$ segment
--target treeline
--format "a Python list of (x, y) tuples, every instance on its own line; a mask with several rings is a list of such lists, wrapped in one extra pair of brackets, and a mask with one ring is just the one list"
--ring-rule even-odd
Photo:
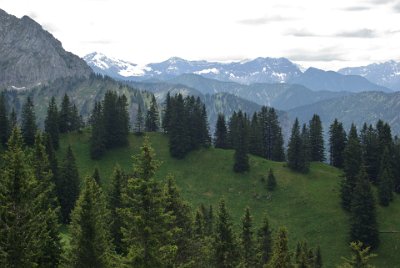
[(171, 97), (169, 93), (168, 93), (166, 98), (163, 119), (162, 128), (169, 138), (169, 148), (171, 156), (177, 158), (183, 158), (188, 153), (201, 147), (206, 147), (210, 146), (211, 142), (208, 126), (207, 112), (205, 106), (201, 101), (199, 97), (197, 98), (189, 96), (185, 98), (180, 94)]
[[(0, 94), (0, 138), (2, 146), (6, 146), (8, 140), (11, 134), (11, 131), (15, 126), (20, 125), (24, 142), (27, 146), (32, 146), (35, 140), (35, 136), (38, 129), (33, 100), (29, 95), (22, 107), (20, 123), (18, 125), (17, 114), (13, 108), (11, 112), (7, 110), (6, 100), (4, 92)], [(65, 94), (62, 100), (60, 108), (59, 109), (53, 96), (51, 99), (47, 111), (47, 115), (44, 123), (45, 127), (45, 131), (49, 136), (55, 150), (57, 150), (59, 146), (59, 134), (74, 131), (81, 129), (84, 125), (83, 119), (79, 114), (78, 110), (75, 104), (71, 102), (67, 94)]]

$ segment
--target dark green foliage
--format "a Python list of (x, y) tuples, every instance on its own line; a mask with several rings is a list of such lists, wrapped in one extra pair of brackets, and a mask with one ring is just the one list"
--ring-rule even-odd
[(102, 107), (101, 103), (97, 102), (96, 102), (90, 119), (92, 128), (90, 142), (90, 155), (92, 159), (100, 159), (103, 154), (104, 154), (106, 149), (105, 144), (105, 132), (103, 118), (102, 113), (103, 115)]
[(371, 254), (370, 251), (370, 247), (365, 247), (363, 243), (361, 242), (352, 242), (351, 241), (350, 246), (352, 252), (352, 256), (351, 259), (342, 258), (345, 260), (344, 264), (340, 265), (339, 268), (372, 268), (375, 266), (370, 265), (370, 259), (377, 256), (375, 255), (377, 254)]
[(238, 116), (237, 135), (234, 147), (235, 151), (234, 156), (234, 164), (233, 168), (234, 172), (240, 173), (242, 172), (249, 171), (250, 168), (248, 154), (247, 156), (248, 148), (248, 135), (247, 137), (248, 130), (247, 119), (245, 115), (243, 115), (241, 111), (239, 111)]
[(379, 203), (380, 205), (384, 206), (388, 206), (390, 201), (393, 199), (392, 182), (392, 180), (387, 169), (385, 169), (382, 173), (379, 179), (378, 195)]
[(269, 172), (267, 180), (267, 189), (270, 191), (276, 190), (275, 189), (277, 185), (277, 183), (272, 169), (270, 169)]
[(122, 253), (123, 246), (122, 243), (122, 234), (121, 230), (122, 226), (122, 219), (118, 211), (118, 210), (122, 208), (122, 193), (126, 186), (127, 182), (126, 176), (118, 165), (114, 169), (113, 175), (112, 177), (111, 186), (109, 194), (109, 207), (111, 211), (111, 217), (113, 220), (111, 226), (111, 236), (114, 242), (115, 248), (117, 253)]
[(400, 168), (399, 170), (400, 164), (400, 143), (398, 138), (396, 137), (394, 144), (393, 151), (393, 159), (394, 157), (393, 163), (394, 167), (398, 167), (393, 169), (393, 174), (394, 178), (393, 185), (394, 188), (393, 189), (396, 193), (400, 193)]
[(36, 119), (35, 115), (33, 102), (31, 98), (32, 97), (28, 97), (22, 108), (21, 123), (21, 129), (22, 135), (25, 145), (30, 146), (34, 145), (36, 131), (37, 131)]
[(172, 264), (176, 256), (177, 248), (172, 239), (176, 230), (171, 230), (170, 227), (174, 220), (170, 212), (166, 212), (165, 201), (162, 189), (159, 184), (154, 178), (155, 171), (159, 164), (154, 158), (154, 153), (146, 136), (141, 152), (135, 159), (134, 165), (135, 173), (135, 178), (130, 178), (127, 183), (126, 189), (122, 197), (123, 205), (119, 210), (123, 223), (122, 231), (125, 248), (122, 252), (127, 252), (126, 262), (131, 266), (138, 267), (168, 267)]
[[(46, 248), (49, 242), (52, 242), (48, 236), (50, 230), (47, 228), (47, 224), (42, 224), (48, 222), (47, 213), (43, 208), (46, 194), (40, 192), (45, 189), (45, 185), (39, 182), (35, 175), (35, 171), (29, 164), (29, 159), (23, 150), (22, 136), (19, 130), (15, 128), (12, 132), (10, 139), (7, 145), (7, 150), (4, 154), (4, 166), (1, 170), (0, 203), (0, 267), (36, 267), (40, 263), (45, 267), (51, 267), (51, 261), (57, 264), (57, 260), (48, 259), (47, 252), (43, 252)], [(53, 253), (58, 249), (54, 249), (50, 254), (49, 258), (54, 257)]]
[(169, 127), (171, 123), (171, 116), (172, 110), (170, 93), (169, 91), (166, 96), (166, 100), (165, 101), (163, 114), (162, 127), (165, 133), (168, 133), (169, 131)]
[(172, 217), (172, 221), (170, 225), (170, 230), (174, 230), (172, 239), (174, 244), (177, 246), (176, 259), (174, 263), (178, 265), (182, 265), (187, 264), (191, 262), (191, 253), (192, 223), (191, 207), (183, 200), (177, 187), (175, 181), (172, 177), (168, 177), (164, 190), (166, 210)]
[(305, 268), (314, 267), (315, 261), (315, 259), (314, 254), (312, 250), (308, 248), (308, 246), (306, 242), (298, 242), (296, 248), (295, 257), (295, 261), (296, 267), (301, 268)]
[(307, 153), (304, 147), (303, 141), (300, 134), (300, 128), (298, 120), (297, 121), (297, 117), (292, 128), (292, 133), (289, 141), (288, 148), (288, 154), (287, 152), (288, 160), (288, 166), (293, 170), (301, 172), (308, 172), (309, 167), (309, 163), (306, 156)]
[(311, 161), (311, 150), (310, 135), (310, 131), (306, 124), (303, 124), (301, 134), (301, 138), (303, 145), (303, 151), (304, 151), (303, 155), (307, 162)]
[(309, 123), (309, 129), (310, 153), (311, 161), (315, 161), (324, 162), (325, 160), (324, 146), (323, 131), (322, 124), (320, 118), (317, 114), (314, 114), (312, 118)]
[(17, 119), (17, 115), (14, 108), (13, 108), (9, 116), (10, 134), (13, 128), (14, 130), (15, 126), (16, 128), (18, 123)]
[(221, 200), (219, 204), (218, 219), (216, 226), (214, 241), (215, 258), (215, 262), (217, 267), (222, 267), (226, 268), (231, 267), (235, 267), (238, 261), (238, 251), (235, 239), (233, 228), (230, 217), (226, 208), (224, 200)]
[(358, 174), (359, 174), (362, 162), (362, 154), (361, 147), (356, 128), (354, 125), (352, 125), (344, 152), (344, 175), (343, 179), (341, 183), (341, 202), (342, 206), (345, 210), (350, 211), (351, 204), (353, 195), (353, 191), (355, 187), (357, 179)]
[(79, 190), (80, 180), (78, 171), (73, 153), (71, 147), (69, 146), (66, 153), (65, 157), (61, 165), (58, 180), (56, 186), (57, 191), (57, 195), (59, 198), (61, 209), (62, 222), (67, 224), (70, 220), (70, 214), (75, 205), (77, 199), (79, 194)]
[(144, 119), (142, 109), (140, 105), (138, 107), (137, 117), (136, 115), (135, 129), (135, 133), (138, 135), (141, 135), (143, 133), (144, 127)]
[(246, 208), (245, 213), (245, 214), (242, 219), (242, 223), (241, 240), (240, 239), (241, 245), (241, 253), (242, 257), (240, 266), (243, 267), (250, 267), (248, 268), (254, 267), (256, 263), (255, 254), (255, 247), (253, 231), (252, 217), (251, 217), (249, 208)]
[(179, 94), (174, 97), (169, 98), (165, 112), (164, 118), (168, 118), (168, 122), (164, 122), (164, 129), (169, 133), (169, 147), (171, 156), (179, 159), (184, 158), (187, 153), (193, 150), (195, 150), (201, 147), (208, 147), (210, 144), (210, 137), (208, 129), (207, 116), (205, 107), (201, 102), (199, 98), (189, 97), (183, 98), (181, 94)]
[(318, 246), (316, 250), (314, 256), (315, 254), (314, 264), (314, 268), (321, 268), (323, 267), (323, 263), (322, 259), (321, 250), (319, 246)]
[(248, 149), (249, 153), (255, 155), (259, 156), (263, 156), (262, 145), (262, 140), (260, 123), (259, 122), (257, 113), (254, 113), (253, 116), (249, 125), (249, 129), (248, 140), (249, 140), (248, 145), (249, 143)]
[(6, 106), (6, 100), (4, 92), (3, 91), (0, 95), (0, 141), (3, 146), (5, 146), (7, 142), (10, 135), (11, 130), (11, 126), (9, 121), (8, 114)]
[(155, 132), (159, 130), (159, 115), (157, 103), (154, 95), (153, 94), (150, 106), (150, 108), (147, 113), (145, 122), (146, 130), (146, 131), (151, 132)]
[(214, 137), (214, 147), (216, 148), (227, 149), (228, 147), (227, 132), (227, 128), (225, 120), (225, 116), (223, 114), (219, 114), (217, 120), (215, 132)]
[(274, 240), (273, 255), (272, 253), (271, 259), (269, 263), (269, 267), (278, 268), (286, 268), (291, 267), (290, 254), (288, 247), (288, 241), (287, 232), (286, 228), (282, 227), (281, 226), (278, 230), (278, 231)]
[(342, 123), (338, 122), (336, 118), (332, 124), (331, 124), (329, 132), (330, 155), (330, 164), (336, 167), (341, 168), (343, 167), (344, 163), (344, 158), (343, 154), (346, 144), (347, 140), (346, 133), (344, 130)]
[[(43, 139), (44, 139), (43, 143), (44, 143), (45, 148), (48, 159), (52, 177), (52, 181), (56, 186), (58, 179), (59, 171), (58, 162), (53, 146), (53, 144), (49, 135), (47, 134), (45, 134)], [(57, 190), (56, 193), (57, 195)]]
[(32, 160), (31, 161), (35, 176), (38, 181), (38, 186), (37, 193), (40, 200), (39, 207), (42, 213), (41, 217), (42, 231), (40, 238), (40, 256), (38, 260), (39, 267), (57, 267), (60, 262), (62, 249), (61, 242), (59, 235), (59, 206), (56, 194), (55, 184), (53, 180), (53, 175), (46, 151), (41, 135), (37, 134), (35, 138), (35, 142), (33, 150)]
[(93, 178), (87, 177), (85, 181), (85, 185), (79, 196), (79, 198), (73, 211), (72, 212), (70, 228), (71, 239), (66, 261), (69, 267), (95, 267), (97, 268), (117, 266), (114, 254), (110, 230), (110, 226), (111, 220), (105, 197), (102, 191)]
[(55, 99), (56, 98), (52, 97), (49, 103), (49, 105), (47, 111), (47, 115), (45, 121), (45, 131), (49, 136), (51, 139), (53, 147), (56, 151), (59, 147), (59, 119), (58, 110)]
[(115, 91), (106, 91), (102, 105), (102, 112), (101, 116), (103, 120), (104, 128), (104, 139), (105, 145), (108, 149), (122, 146), (126, 146), (128, 143), (127, 137), (129, 132), (129, 115), (127, 110), (127, 106), (128, 106), (126, 97), (123, 95), (119, 97)]
[(71, 105), (69, 97), (67, 94), (65, 94), (62, 101), (59, 116), (59, 129), (60, 133), (65, 133), (70, 131), (71, 119)]
[(376, 131), (371, 124), (368, 128), (365, 123), (360, 135), (363, 152), (363, 158), (367, 173), (369, 178), (374, 184), (378, 184), (378, 178), (380, 166), (380, 157), (379, 152), (380, 152), (378, 136)]
[(256, 252), (257, 262), (257, 267), (264, 267), (269, 261), (272, 254), (272, 232), (270, 228), (268, 218), (265, 216), (262, 223), (261, 227), (258, 231), (257, 236), (257, 247)]
[(98, 168), (96, 167), (94, 170), (92, 177), (98, 185), (101, 185), (101, 179)]
[(350, 228), (350, 241), (361, 241), (365, 245), (370, 247), (373, 249), (377, 248), (379, 241), (379, 237), (376, 212), (375, 202), (370, 184), (365, 169), (361, 168), (360, 174), (357, 178), (356, 185), (354, 189), (351, 205)]

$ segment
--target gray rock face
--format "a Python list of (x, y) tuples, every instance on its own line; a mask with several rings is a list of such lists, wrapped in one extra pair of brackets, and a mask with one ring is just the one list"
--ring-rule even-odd
[(92, 71), (82, 59), (75, 55), (64, 50), (61, 43), (48, 32), (43, 29), (40, 25), (30, 18), (25, 16), (20, 19), (7, 13), (0, 9), (0, 88), (8, 88), (12, 87), (23, 88), (30, 88), (39, 84), (54, 80), (61, 77), (66, 77), (77, 76), (88, 77)]

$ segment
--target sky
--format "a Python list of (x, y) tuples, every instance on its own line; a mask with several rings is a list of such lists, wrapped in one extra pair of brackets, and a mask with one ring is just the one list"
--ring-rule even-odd
[(363, 65), (390, 60), (400, 61), (400, 0), (246, 0), (203, 0), (199, 1), (183, 0), (0, 0), (0, 8), (18, 17), (28, 15), (39, 23), (61, 41), (65, 49), (82, 57), (87, 54), (96, 51), (111, 57), (122, 59), (138, 64), (162, 61), (175, 56), (190, 60), (235, 61), (264, 57), (286, 57), (306, 68), (311, 66), (328, 70), (336, 70), (343, 67)]

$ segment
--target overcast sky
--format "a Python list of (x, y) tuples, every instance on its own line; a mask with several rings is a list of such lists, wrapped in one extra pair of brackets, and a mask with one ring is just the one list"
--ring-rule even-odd
[(82, 57), (90, 52), (97, 51), (113, 57), (124, 59), (139, 64), (162, 61), (174, 56), (192, 60), (201, 59), (219, 61), (227, 61), (249, 59), (259, 57), (286, 57), (306, 67), (312, 66), (334, 70), (347, 66), (356, 66), (393, 59), (400, 60), (400, 0), (260, 0), (200, 0), (67, 0), (0, 0), (0, 8), (18, 17), (28, 15), (37, 21), (63, 43), (64, 48)]

